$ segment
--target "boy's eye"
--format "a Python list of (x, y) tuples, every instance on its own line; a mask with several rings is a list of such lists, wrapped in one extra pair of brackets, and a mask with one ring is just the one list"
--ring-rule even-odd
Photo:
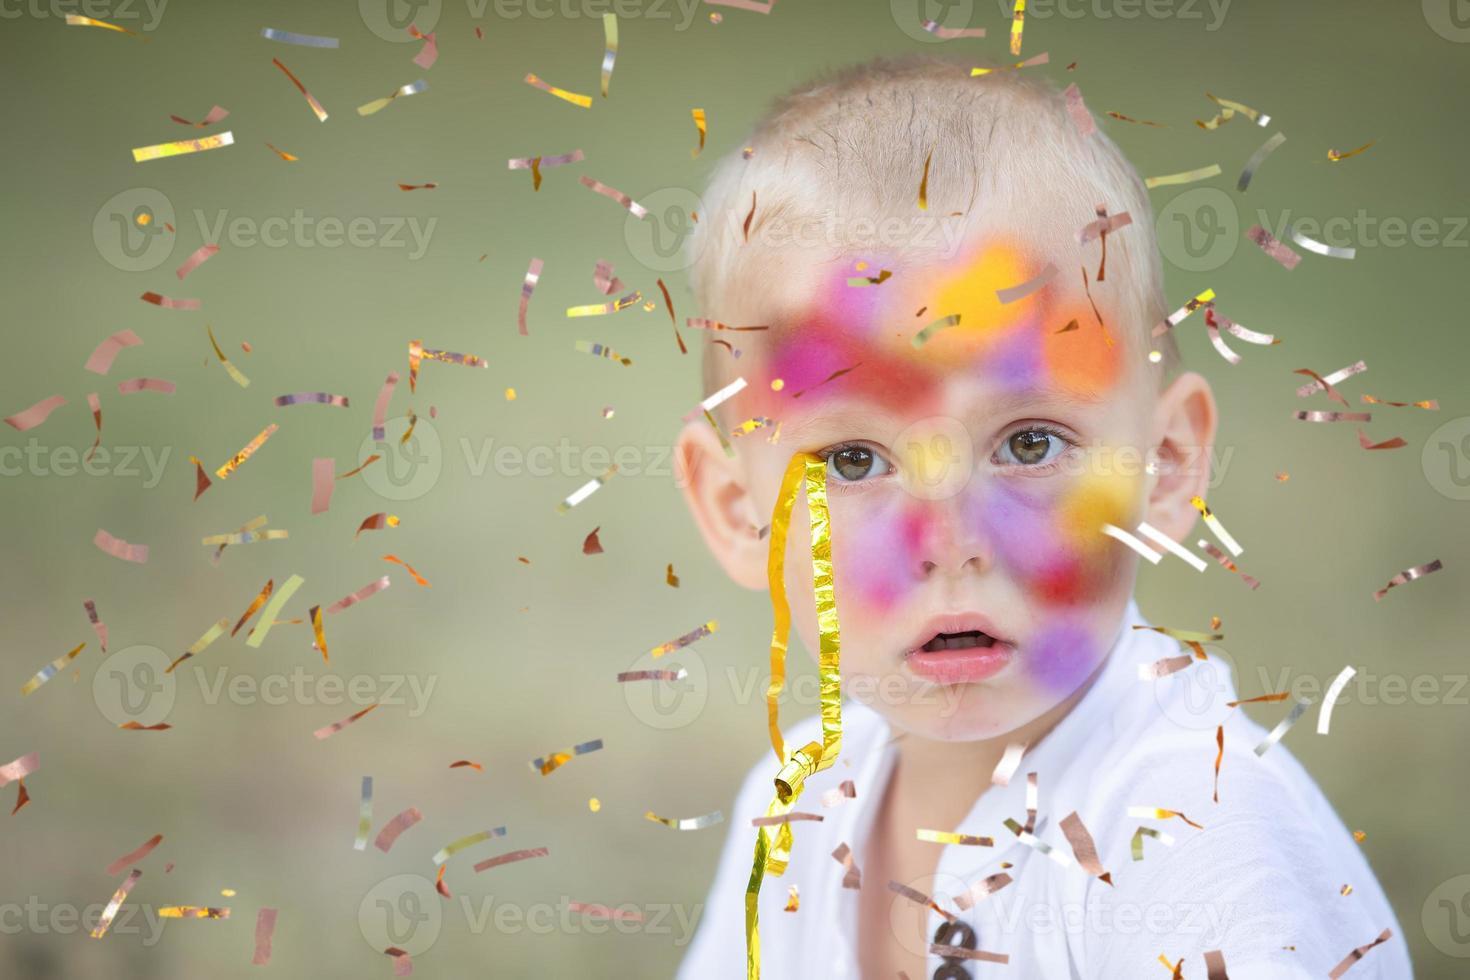
[(890, 468), (888, 462), (873, 450), (864, 446), (847, 446), (831, 452), (828, 456), (828, 474), (844, 482), (858, 482), (874, 477), (886, 474)]
[(1001, 462), (1023, 465), (1035, 465), (1049, 461), (1067, 448), (1068, 443), (1059, 436), (1044, 429), (1032, 429), (1020, 430), (1009, 436), (1002, 445), (998, 455)]

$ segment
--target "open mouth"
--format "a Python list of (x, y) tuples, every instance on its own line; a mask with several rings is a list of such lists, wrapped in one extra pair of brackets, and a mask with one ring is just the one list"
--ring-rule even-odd
[(927, 642), (920, 647), (921, 652), (934, 653), (951, 650), (961, 650), (992, 647), (996, 642), (995, 638), (979, 629), (955, 633), (938, 632)]

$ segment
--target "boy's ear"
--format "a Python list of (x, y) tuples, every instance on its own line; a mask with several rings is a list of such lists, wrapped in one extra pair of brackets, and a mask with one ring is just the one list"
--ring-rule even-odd
[(1199, 513), (1191, 503), (1193, 496), (1207, 497), (1217, 419), (1217, 409), (1209, 382), (1196, 372), (1185, 372), (1169, 384), (1157, 401), (1155, 419), (1157, 472), (1151, 485), (1146, 520), (1161, 531), (1188, 547), (1184, 539), (1199, 518)]
[(767, 586), (767, 540), (757, 536), (756, 529), (764, 524), (759, 502), (751, 495), (744, 466), (740, 459), (732, 458), (725, 453), (714, 430), (702, 418), (685, 424), (676, 443), (677, 468), (686, 502), (709, 549), (733, 581), (746, 588), (761, 589)]

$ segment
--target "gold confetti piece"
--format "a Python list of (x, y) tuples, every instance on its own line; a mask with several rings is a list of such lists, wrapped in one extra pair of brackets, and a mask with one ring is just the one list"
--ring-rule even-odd
[(1009, 50), (1012, 55), (1019, 55), (1021, 51), (1024, 25), (1025, 0), (1015, 0), (1010, 36), (1010, 45)]
[(932, 910), (951, 922), (955, 921), (955, 916), (937, 905), (929, 896), (909, 886), (891, 879), (888, 884), (889, 890), (919, 905)]
[(653, 648), (649, 652), (655, 659), (675, 650), (684, 648), (701, 639), (713, 634), (718, 628), (717, 620), (712, 620), (681, 636)]
[(566, 317), (578, 317), (602, 315), (619, 312), (642, 301), (642, 293), (636, 290), (631, 293), (617, 300), (601, 304), (593, 304), (566, 308)]
[(994, 847), (994, 841), (992, 837), (971, 835), (954, 832), (925, 829), (916, 829), (916, 838), (920, 841), (948, 845), (975, 846)]
[(146, 42), (152, 39), (138, 33), (109, 22), (79, 15), (69, 14), (64, 16), (67, 26), (80, 26), (100, 28), (132, 36)]
[(401, 86), (388, 96), (374, 100), (357, 107), (356, 111), (361, 116), (367, 116), (377, 113), (401, 97), (410, 96), (421, 93), (427, 89), (426, 80), (420, 79), (411, 83)]
[(1271, 119), (1270, 115), (1264, 114), (1253, 108), (1236, 101), (1217, 97), (1207, 92), (1206, 97), (1230, 114), (1239, 113), (1245, 116), (1257, 125), (1263, 128), (1268, 125)]
[(328, 738), (357, 721), (380, 705), (375, 702), (367, 707), (339, 721), (317, 730), (313, 733), (315, 738), (322, 740)]
[(1353, 892), (1353, 887), (1349, 884), (1343, 884), (1340, 889), (1340, 895), (1345, 897), (1349, 895)]
[[(475, 355), (435, 349), (424, 348), (420, 340), (412, 340), (408, 343), (410, 392), (416, 391), (416, 381), (421, 361), (435, 361), (469, 367), (488, 368), (488, 361)], [(402, 441), (407, 441), (406, 433)]]
[(1165, 124), (1133, 118), (1114, 111), (1109, 111), (1105, 114), (1116, 120), (1129, 123), (1159, 128), (1170, 128)]
[(568, 749), (555, 752), (545, 757), (538, 758), (530, 762), (531, 768), (544, 776), (549, 774), (574, 757), (603, 749), (603, 742), (600, 738), (576, 745)]
[(324, 628), (322, 618), (321, 607), (317, 605), (311, 607), (308, 611), (308, 617), (313, 629), (315, 640), (314, 646), (322, 653), (324, 663), (329, 663), (329, 655), (324, 633)]
[(267, 141), (266, 145), (284, 161), (289, 162), (294, 162), (300, 159), (298, 156), (282, 150)]
[[(615, 65), (619, 41), (616, 15), (612, 13), (603, 13), (603, 20), (605, 39), (605, 49), (603, 61), (601, 67), (601, 94), (604, 99), (608, 97), (610, 79)], [(558, 94), (561, 90), (550, 90), (554, 94)], [(703, 144), (703, 140), (701, 136), (701, 149)]]
[(1188, 301), (1181, 307), (1172, 313), (1153, 328), (1152, 333), (1153, 337), (1161, 336), (1169, 330), (1175, 327), (1194, 312), (1214, 300), (1216, 295), (1213, 289), (1205, 289)]
[(260, 594), (255, 597), (235, 624), (235, 628), (229, 631), (232, 636), (240, 632), (240, 628), (250, 621), (250, 617), (255, 615), (270, 597), (271, 591), (275, 586), (275, 579), (266, 579), (264, 588), (260, 590)]
[(1144, 857), (1144, 851), (1143, 838), (1147, 837), (1155, 839), (1165, 846), (1174, 846), (1174, 838), (1165, 832), (1149, 827), (1139, 826), (1131, 839), (1131, 852), (1133, 861), (1142, 861)]
[(1217, 539), (1233, 556), (1239, 557), (1244, 551), (1214, 515), (1203, 499), (1197, 495), (1191, 498), (1191, 503), (1200, 514), (1207, 526)]
[[(782, 766), (775, 779), (776, 796), (768, 807), (767, 817), (792, 811), (810, 775), (832, 766), (840, 755), (842, 740), (840, 665), (840, 626), (833, 588), (830, 524), (826, 487), (826, 461), (813, 454), (795, 454), (789, 462), (773, 514), (768, 569), (775, 626), (771, 645), (772, 679), (785, 676), (785, 656), (789, 635), (790, 611), (784, 588), (785, 545), (797, 490), (804, 475), (811, 532), (813, 585), (819, 633), (819, 679), (823, 742), (811, 742), (787, 755), (777, 727), (774, 705), (770, 709), (773, 747)], [(758, 895), (767, 870), (778, 875), (788, 866), (793, 840), (789, 825), (783, 825), (773, 839), (765, 827), (758, 830), (752, 869), (745, 896), (745, 925), (748, 979), (759, 975)], [(856, 877), (857, 868), (850, 864), (849, 875)]]
[(1294, 229), (1291, 233), (1292, 240), (1305, 249), (1321, 256), (1347, 260), (1355, 259), (1356, 249), (1351, 247), (1334, 247), (1318, 241)]
[(1295, 725), (1310, 704), (1310, 701), (1304, 698), (1299, 698), (1288, 714), (1266, 737), (1254, 750), (1257, 757), (1262, 756), (1283, 737), (1290, 728)]
[(100, 939), (104, 937), (122, 905), (142, 874), (141, 870), (133, 869), (126, 880), (119, 885), (111, 899), (102, 912), (96, 925), (90, 932), (91, 938)]
[(525, 77), (524, 82), (565, 101), (585, 109), (591, 107), (591, 97), (568, 91), (551, 85), (533, 73), (527, 73)]
[[(922, 210), (927, 210), (928, 206), (927, 193), (928, 195), (928, 182), (933, 151), (932, 148), (926, 156), (922, 174), (921, 181), (918, 192), (918, 207)], [(849, 285), (853, 285), (853, 280), (849, 280)]]
[(671, 587), (676, 588), (680, 588), (680, 579), (675, 573), (673, 563), (668, 563), (666, 571), (666, 584)]
[(1337, 980), (1370, 951), (1377, 946), (1386, 942), (1393, 936), (1392, 928), (1385, 928), (1376, 939), (1351, 951), (1329, 974), (1329, 980)]
[(233, 145), (234, 139), (232, 131), (228, 131), (196, 139), (182, 140), (134, 148), (132, 154), (135, 162), (145, 162), (162, 158), (195, 153)]
[(216, 477), (221, 480), (226, 479), (258, 450), (278, 429), (278, 424), (271, 423), (228, 461), (216, 469)]
[(262, 613), (259, 625), (251, 630), (247, 636), (246, 645), (253, 648), (259, 648), (273, 626), (276, 619), (284, 605), (305, 582), (301, 576), (293, 574), (270, 599)]
[(965, 959), (1002, 964), (1010, 964), (1009, 955), (964, 947), (935, 943), (931, 943), (928, 950), (931, 955), (935, 955), (947, 959)]
[[(250, 380), (225, 357), (212, 332), (212, 326), (207, 325), (206, 329), (212, 346), (219, 361), (229, 375), (240, 387), (245, 388), (249, 386)], [(343, 402), (345, 408), (345, 398)]]
[(1254, 225), (1246, 232), (1246, 237), (1260, 248), (1267, 255), (1289, 271), (1294, 269), (1301, 260), (1301, 256), (1286, 245), (1274, 237), (1260, 225)]
[(743, 241), (748, 242), (751, 225), (755, 214), (757, 202), (757, 193), (753, 189), (751, 207), (744, 220), (742, 228), (743, 232)]
[(1366, 839), (1366, 833), (1360, 830), (1354, 830), (1352, 833), (1355, 841), (1360, 843)]
[(595, 797), (591, 797), (588, 802), (588, 806), (590, 811), (595, 813), (600, 811), (601, 807), (601, 803), (599, 799)]
[(1436, 559), (1431, 562), (1406, 569), (1392, 577), (1386, 585), (1374, 593), (1375, 602), (1381, 600), (1389, 590), (1397, 586), (1403, 585), (1444, 568), (1440, 559)]
[(1375, 139), (1355, 149), (1345, 152), (1340, 152), (1335, 149), (1328, 149), (1327, 154), (1328, 160), (1332, 162), (1339, 162), (1362, 153), (1377, 143)]
[(1429, 400), (1410, 402), (1385, 401), (1368, 394), (1361, 395), (1361, 401), (1366, 404), (1378, 404), (1391, 407), (1414, 407), (1427, 410), (1439, 410), (1439, 404), (1437, 400)]
[(979, 902), (983, 901), (996, 892), (1012, 883), (1013, 879), (1008, 874), (998, 873), (989, 876), (975, 883), (965, 892), (951, 898), (961, 910), (968, 910)]
[(1014, 70), (1046, 64), (1049, 62), (1049, 53), (1043, 52), (1024, 61), (1009, 65), (992, 68), (986, 67), (976, 67), (971, 69), (970, 73), (971, 77), (978, 77), (1002, 71)]
[(697, 158), (704, 148), (707, 134), (707, 123), (705, 110), (701, 108), (692, 108), (691, 112), (694, 123), (698, 130), (698, 146), (691, 153), (691, 158)]
[[(847, 280), (847, 286), (855, 288), (859, 288), (881, 284), (891, 278), (892, 274), (890, 270), (884, 269), (879, 271), (878, 276), (867, 276), (849, 277)], [(767, 329), (763, 327), (758, 329)]]
[(1191, 820), (1182, 812), (1166, 809), (1142, 806), (1128, 806), (1127, 813), (1130, 817), (1146, 819), (1164, 819), (1179, 818), (1185, 823), (1199, 830), (1204, 830), (1203, 826)]
[[(41, 669), (36, 675), (22, 686), (20, 693), (24, 696), (32, 693), (48, 681), (75, 659), (86, 645), (85, 641)], [(1, 781), (0, 786), (5, 785)]]
[(506, 836), (507, 828), (503, 826), (496, 828), (477, 832), (460, 838), (446, 845), (437, 852), (432, 859), (436, 865), (443, 865), (451, 856), (460, 851), (475, 844), (494, 838)]
[(662, 817), (650, 810), (645, 812), (644, 817), (648, 820), (665, 825), (673, 829), (682, 831), (699, 830), (723, 822), (723, 814), (720, 810), (690, 818), (668, 818)]
[(545, 847), (518, 850), (484, 860), (474, 865), (473, 870), (478, 873), (495, 867), (524, 860), (549, 856), (549, 849)]
[(1145, 185), (1147, 189), (1154, 189), (1158, 187), (1179, 185), (1191, 183), (1217, 176), (1222, 172), (1218, 164), (1212, 164), (1205, 167), (1193, 170), (1155, 177), (1146, 178)]
[(197, 919), (229, 919), (232, 912), (230, 908), (187, 906), (168, 906), (157, 909), (157, 914), (162, 918)]
[(229, 619), (221, 618), (194, 642), (186, 650), (182, 655), (171, 663), (165, 670), (166, 674), (171, 673), (182, 662), (202, 652), (229, 629)]
[(787, 903), (784, 907), (784, 911), (789, 912), (795, 912), (799, 910), (800, 901), (799, 896), (799, 890), (797, 885), (793, 884), (789, 886)]

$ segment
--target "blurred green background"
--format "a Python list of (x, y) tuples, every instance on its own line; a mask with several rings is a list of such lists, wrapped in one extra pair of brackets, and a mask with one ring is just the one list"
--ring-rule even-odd
[[(946, 42), (946, 51), (1002, 59), (1007, 23), (998, 4), (778, 2), (771, 14), (669, 2), (435, 2), (106, 4), (84, 10), (147, 37), (65, 25), (67, 6), (9, 0), (0, 5), (4, 146), (4, 415), (60, 392), (70, 402), (35, 431), (1, 433), (5, 707), (0, 710), (0, 763), (39, 750), (30, 806), (0, 821), (0, 976), (248, 977), (256, 908), (280, 908), (272, 969), (285, 976), (389, 976), (383, 931), (429, 976), (668, 976), (713, 874), (738, 777), (762, 756), (766, 597), (734, 590), (703, 551), (679, 498), (667, 452), (682, 415), (699, 397), (696, 355), (679, 356), (664, 309), (568, 321), (565, 307), (604, 300), (590, 280), (598, 258), (649, 299), (663, 276), (681, 321), (692, 309), (677, 250), (710, 164), (735, 148), (768, 100), (823, 68), (936, 46), (919, 21), (988, 27), (989, 39)], [(1258, 593), (1216, 568), (1200, 577), (1169, 564), (1142, 572), (1140, 603), (1153, 620), (1194, 629), (1219, 614), (1245, 697), (1287, 684), (1317, 694), (1346, 662), (1373, 680), (1351, 690), (1329, 738), (1302, 724), (1286, 738), (1354, 830), (1394, 904), (1422, 977), (1461, 977), (1470, 942), (1470, 855), (1464, 838), (1464, 747), (1470, 737), (1463, 596), (1470, 467), (1462, 281), (1467, 257), (1464, 102), (1470, 24), (1452, 0), (1419, 4), (1032, 3), (1025, 52), (1051, 51), (1050, 75), (1079, 82), (1091, 107), (1168, 124), (1159, 129), (1101, 120), (1146, 176), (1220, 163), (1221, 178), (1153, 192), (1172, 305), (1210, 286), (1231, 318), (1283, 339), (1231, 368), (1210, 349), (1197, 318), (1180, 330), (1187, 362), (1212, 378), (1224, 412), (1212, 506), (1242, 543)], [(306, 580), (282, 616), (299, 617), (389, 573), (393, 587), (326, 622), (330, 666), (312, 650), (309, 626), (280, 624), (259, 650), (227, 637), (167, 677), (159, 671), (221, 617), (237, 618), (267, 578)], [(1363, 453), (1348, 427), (1293, 422), (1299, 366), (1326, 373), (1363, 358), (1371, 369), (1343, 389), (1401, 401), (1439, 398), (1441, 412), (1376, 408), (1372, 438), (1404, 437), (1405, 449)], [(229, 921), (175, 921), (158, 935), (141, 912), (95, 943), (69, 914), (107, 901), (119, 880), (102, 869), (155, 833), (164, 835), (128, 905), (231, 905)], [(1308, 255), (1288, 274), (1239, 236), (1251, 224), (1317, 226), (1337, 217), (1351, 224), (1317, 235), (1359, 249), (1351, 263)], [(329, 513), (311, 516), (311, 459), (328, 455), (344, 473), (371, 452), (371, 405), (387, 371), (400, 371), (384, 461), (337, 486)], [(676, 690), (614, 683), (616, 672), (651, 665), (647, 650), (714, 618), (720, 631), (670, 660), (692, 675)], [(199, 120), (219, 103), (236, 145), (191, 156), (134, 164), (130, 148), (198, 135), (167, 117)], [(425, 816), (389, 853), (353, 851), (361, 776), (376, 777), (374, 828), (411, 805)], [(272, 421), (281, 428), (236, 474), (193, 502), (192, 453), (212, 470)], [(450, 860), (451, 903), (433, 896), (431, 854), (452, 838), (505, 824), (509, 835)], [(291, 538), (228, 548), (217, 567), (198, 541), (261, 515)], [(1262, 108), (1274, 121), (1202, 131), (1207, 91)], [(648, 922), (626, 934), (565, 911), (568, 901), (635, 905)], [(428, 362), (408, 393), (408, 340), (486, 357), (484, 370)], [(81, 369), (95, 344), (125, 327), (142, 337), (104, 379)], [(505, 160), (580, 149), (586, 162), (546, 172), (540, 192)], [(597, 94), (605, 9), (618, 12), (621, 45), (608, 99)], [(1243, 195), (1232, 184), (1246, 157), (1277, 128), (1289, 136)], [(91, 545), (97, 527), (152, 548), (147, 565), (124, 564)], [(607, 746), (543, 778), (526, 761), (597, 737)], [(725, 826), (680, 834), (642, 818), (648, 809), (676, 818), (725, 809)], [(16, 689), (43, 665), (86, 639), (75, 666), (25, 698)], [(546, 260), (524, 339), (515, 322), (521, 280), (532, 256)], [(642, 223), (576, 182), (585, 173), (650, 205)], [(555, 505), (613, 459), (625, 470), (569, 515)], [(84, 397), (100, 391), (107, 462), (76, 472), (95, 434)], [(1438, 557), (1446, 571), (1372, 601), (1394, 572)], [(350, 396), (351, 408), (273, 406), (274, 395), (319, 390)], [(340, 37), (337, 51), (271, 43), (261, 27)], [(549, 857), (473, 874), (473, 860), (542, 845)], [(429, 89), (362, 118), (353, 109), (422, 76)], [(115, 382), (140, 375), (174, 380), (178, 393), (118, 396)], [(219, 227), (221, 252), (181, 283), (172, 272)], [(522, 84), (526, 71), (594, 99), (582, 110)], [(439, 63), (421, 71), (405, 25), (437, 33)], [(144, 290), (202, 299), (201, 312), (174, 312), (138, 301)], [(378, 698), (385, 705), (326, 742), (311, 733)], [(320, 124), (271, 58), (281, 58), (331, 114)], [(204, 327), (253, 383), (240, 389), (214, 359)], [(92, 597), (111, 633), (104, 658), (81, 608)], [(788, 720), (813, 711), (810, 663), (792, 658), (808, 696), (787, 708)], [(612, 345), (632, 367), (574, 352), (578, 338)], [(402, 526), (353, 536), (362, 519), (384, 510)], [(709, 145), (695, 160), (694, 106), (708, 113)], [(119, 722), (146, 715), (171, 731), (122, 732)], [(385, 553), (410, 561), (433, 585), (420, 589)], [(1366, 154), (1332, 165), (1325, 154), (1372, 141)], [(153, 209), (152, 231), (128, 224), (138, 206)], [(606, 553), (580, 553), (595, 526)], [(1280, 705), (1249, 709), (1272, 725)]]

